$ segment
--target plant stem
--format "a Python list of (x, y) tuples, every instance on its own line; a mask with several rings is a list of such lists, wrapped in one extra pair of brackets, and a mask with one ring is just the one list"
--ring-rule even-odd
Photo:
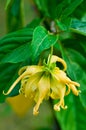
[(51, 46), (51, 52), (49, 56), (47, 64), (50, 65), (51, 58), (53, 54), (53, 46)]

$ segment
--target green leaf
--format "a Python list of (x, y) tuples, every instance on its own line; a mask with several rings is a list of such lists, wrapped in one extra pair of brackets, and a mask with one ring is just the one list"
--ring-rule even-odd
[(29, 48), (30, 44), (31, 39), (32, 41), (33, 28), (24, 28), (24, 29), (11, 33), (8, 34), (1, 39), (0, 40), (0, 57), (1, 61), (0, 59), (0, 64), (3, 63), (8, 63), (8, 62), (12, 63), (16, 63), (24, 61), (28, 58), (30, 57), (30, 46)]
[(30, 53), (30, 43), (27, 43), (15, 49), (10, 53), (9, 53), (5, 56), (4, 56), (0, 62), (1, 63), (16, 63), (24, 61), (27, 59), (29, 60), (31, 54)]
[(40, 26), (39, 26), (37, 27), (36, 27), (33, 33), (33, 37), (31, 46), (32, 58), (33, 61), (37, 59), (42, 51), (49, 48), (56, 43), (56, 42), (58, 38), (58, 37), (49, 33), (44, 27)]
[(69, 18), (66, 18), (66, 19), (62, 21), (56, 20), (56, 23), (59, 28), (64, 31), (66, 31), (70, 29), (71, 23), (71, 18), (67, 17)]
[(76, 33), (86, 36), (86, 22), (83, 22), (79, 20), (75, 19), (73, 20), (72, 21), (71, 26), (71, 30)]
[(59, 3), (57, 3), (56, 11), (56, 15), (59, 20), (60, 18), (64, 8), (67, 6), (68, 2), (69, 1), (64, 0)]
[[(85, 126), (86, 122), (85, 117), (86, 119), (85, 114), (86, 116), (86, 110), (82, 105), (78, 97), (76, 97), (70, 94), (70, 95), (65, 98), (66, 104), (67, 106), (68, 104), (68, 108), (66, 110), (62, 110), (59, 112), (55, 112), (56, 117), (60, 125), (62, 130), (85, 130), (86, 128)], [(72, 127), (71, 125), (72, 123)]]
[[(86, 38), (84, 39), (83, 37), (82, 42), (81, 44), (80, 42), (80, 44), (83, 49), (86, 55)], [(84, 40), (85, 40), (85, 41), (84, 42)]]
[(38, 26), (40, 23), (40, 19), (36, 18), (37, 19), (32, 20), (26, 27), (20, 30), (6, 34), (5, 36), (0, 39), (0, 47), (11, 44), (16, 44), (14, 45), (19, 44), (23, 44), (32, 40), (32, 37), (33, 31), (37, 25)]
[(34, 29), (32, 28), (25, 28), (11, 33), (9, 33), (0, 39), (0, 45), (3, 45), (12, 43), (19, 44), (17, 43), (22, 44), (26, 42), (31, 41), (33, 32)]
[(68, 7), (66, 7), (61, 15), (62, 19), (64, 19), (70, 15), (72, 12), (73, 14), (73, 11), (84, 1), (82, 0), (75, 0), (71, 1), (71, 2)]
[(34, 0), (38, 8), (41, 12), (42, 13), (44, 14), (42, 15), (49, 16), (48, 9), (48, 0)]
[[(51, 1), (53, 0), (47, 0), (47, 6), (49, 17), (52, 19), (56, 19), (58, 14), (59, 12), (60, 14), (60, 9), (58, 12), (57, 9), (58, 1), (56, 0)], [(52, 6), (49, 6), (50, 5)]]
[(36, 26), (40, 25), (41, 21), (41, 19), (40, 18), (36, 18), (32, 20), (27, 26), (29, 28), (33, 28), (34, 30)]
[(6, 10), (9, 4), (10, 4), (11, 0), (7, 0), (5, 8)]

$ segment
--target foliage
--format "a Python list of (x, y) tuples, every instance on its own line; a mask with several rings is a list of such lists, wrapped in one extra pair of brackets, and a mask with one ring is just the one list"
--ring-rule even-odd
[[(8, 90), (10, 86), (17, 77), (18, 70), (24, 65), (26, 65), (37, 64), (40, 57), (42, 58), (46, 58), (50, 51), (50, 48), (53, 44), (54, 50), (53, 54), (61, 56), (66, 62), (67, 64), (67, 73), (68, 75), (71, 79), (80, 83), (80, 88), (81, 92), (78, 97), (73, 96), (72, 94), (68, 96), (66, 96), (65, 100), (66, 104), (70, 107), (66, 110), (62, 110), (59, 112), (55, 112), (55, 116), (60, 125), (62, 130), (70, 130), (68, 129), (75, 130), (86, 130), (85, 126), (86, 122), (85, 118), (86, 114), (86, 7), (85, 9), (86, 1), (84, 0), (34, 0), (34, 5), (36, 9), (37, 13), (39, 13), (38, 18), (34, 18), (27, 26), (23, 27), (19, 30), (12, 32), (11, 32), (0, 38), (0, 72), (1, 70), (0, 77), (0, 102), (4, 102), (7, 96), (6, 96), (2, 94), (3, 90), (7, 91)], [(18, 94), (18, 90), (20, 85), (18, 84), (16, 87), (9, 96), (13, 96)], [(10, 4), (11, 0), (7, 0), (6, 8), (8, 8), (9, 4)], [(72, 123), (72, 128), (71, 126)]]

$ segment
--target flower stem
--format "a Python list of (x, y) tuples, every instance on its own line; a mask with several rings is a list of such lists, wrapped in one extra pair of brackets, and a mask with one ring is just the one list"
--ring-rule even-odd
[(53, 46), (51, 46), (51, 52), (49, 56), (47, 64), (50, 66), (51, 56), (52, 58), (53, 52)]

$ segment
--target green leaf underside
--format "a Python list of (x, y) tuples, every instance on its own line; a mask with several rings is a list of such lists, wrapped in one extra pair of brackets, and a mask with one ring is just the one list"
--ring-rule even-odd
[(86, 36), (86, 22), (83, 22), (76, 19), (75, 19), (73, 20), (72, 21), (71, 26), (71, 30), (76, 33)]
[(56, 42), (58, 38), (58, 37), (48, 33), (45, 29), (46, 28), (41, 27), (43, 26), (39, 26), (34, 30), (33, 37), (31, 47), (31, 49), (33, 61), (39, 56), (42, 51), (49, 48), (56, 43)]

